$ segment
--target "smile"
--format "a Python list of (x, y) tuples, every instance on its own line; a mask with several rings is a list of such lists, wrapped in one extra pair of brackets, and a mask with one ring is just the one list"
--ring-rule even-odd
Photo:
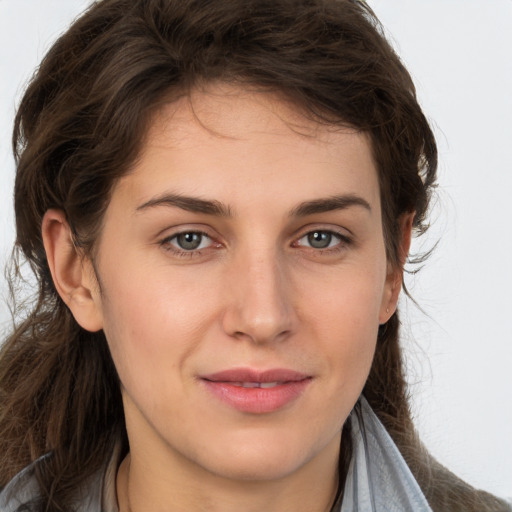
[(284, 408), (298, 399), (306, 390), (314, 379), (310, 376), (290, 369), (274, 369), (263, 371), (264, 372), (243, 368), (227, 370), (201, 377), (201, 381), (207, 390), (225, 405), (244, 413), (261, 414), (274, 412)]

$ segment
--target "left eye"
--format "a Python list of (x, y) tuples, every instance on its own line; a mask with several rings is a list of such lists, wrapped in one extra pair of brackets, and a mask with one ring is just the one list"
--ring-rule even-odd
[(342, 238), (341, 236), (333, 232), (329, 231), (316, 230), (308, 233), (302, 237), (298, 241), (298, 245), (303, 246), (307, 246), (311, 247), (315, 249), (325, 249), (333, 247), (337, 245), (341, 242)]
[(199, 232), (184, 232), (173, 236), (173, 237), (168, 239), (167, 242), (179, 249), (185, 251), (192, 251), (206, 248), (211, 245), (212, 242), (209, 236), (203, 233)]

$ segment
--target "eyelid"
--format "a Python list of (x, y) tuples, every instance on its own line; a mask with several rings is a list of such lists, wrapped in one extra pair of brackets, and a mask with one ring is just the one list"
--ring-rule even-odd
[(170, 239), (185, 233), (197, 233), (208, 237), (214, 240), (219, 238), (218, 233), (209, 226), (202, 223), (181, 223), (174, 225), (168, 225), (164, 228), (159, 230), (154, 236), (154, 239), (159, 242)]
[(308, 234), (318, 231), (331, 233), (341, 238), (346, 239), (353, 239), (354, 235), (352, 231), (348, 228), (336, 225), (330, 224), (315, 223), (311, 223), (296, 230), (294, 235), (291, 236), (296, 240), (303, 237)]

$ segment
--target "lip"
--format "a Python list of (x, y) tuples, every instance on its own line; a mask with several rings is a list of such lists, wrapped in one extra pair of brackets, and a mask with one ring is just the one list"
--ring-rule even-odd
[(294, 401), (301, 396), (312, 381), (312, 376), (289, 369), (278, 368), (261, 371), (248, 368), (235, 368), (201, 376), (200, 379), (208, 391), (229, 406), (242, 412), (257, 414), (261, 414), (274, 412), (284, 407)]

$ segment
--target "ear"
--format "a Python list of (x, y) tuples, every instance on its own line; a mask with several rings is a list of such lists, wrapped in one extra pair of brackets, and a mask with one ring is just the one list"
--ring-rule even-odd
[(379, 320), (380, 325), (384, 324), (389, 320), (396, 310), (399, 294), (401, 290), (404, 266), (409, 252), (412, 236), (412, 230), (415, 212), (410, 212), (402, 215), (399, 220), (400, 238), (398, 250), (399, 262), (396, 266), (388, 262), (388, 273), (386, 278), (385, 289), (381, 306)]
[(61, 210), (51, 209), (45, 213), (42, 223), (42, 236), (47, 259), (55, 287), (60, 296), (69, 308), (78, 324), (85, 329), (92, 332), (102, 329), (101, 299), (98, 284), (92, 264), (74, 244), (70, 228), (65, 215)]

